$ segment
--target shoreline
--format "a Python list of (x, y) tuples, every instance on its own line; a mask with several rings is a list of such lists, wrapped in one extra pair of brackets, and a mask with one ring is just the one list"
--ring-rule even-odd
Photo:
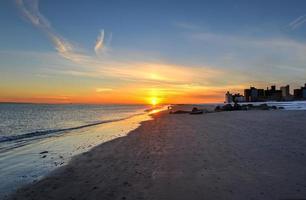
[(56, 170), (38, 182), (24, 187), (11, 196), (11, 199), (140, 199), (200, 199), (204, 198), (211, 199), (271, 199), (306, 198), (306, 154), (306, 127), (305, 123), (306, 111), (241, 111), (212, 113), (196, 116), (186, 114), (176, 115), (170, 115), (165, 111), (153, 115), (153, 120), (141, 122), (140, 126), (123, 137), (114, 139), (99, 145), (87, 152), (75, 157), (65, 166)]
[(115, 120), (111, 122), (98, 124), (94, 126), (85, 127), (80, 129), (64, 131), (63, 133), (49, 137), (38, 139), (24, 145), (1, 152), (0, 165), (2, 175), (0, 178), (0, 199), (5, 198), (6, 196), (14, 193), (16, 189), (21, 188), (33, 182), (36, 182), (44, 178), (54, 171), (70, 162), (75, 156), (78, 156), (85, 152), (89, 151), (96, 146), (119, 137), (123, 137), (139, 126), (141, 121), (152, 120), (148, 113), (134, 115), (121, 120)]

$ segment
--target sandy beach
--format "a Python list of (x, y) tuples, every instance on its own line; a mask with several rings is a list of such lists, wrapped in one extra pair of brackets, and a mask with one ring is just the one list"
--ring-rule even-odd
[(86, 200), (101, 199), (105, 200), (124, 199), (152, 199), (156, 200), (179, 199), (306, 199), (306, 111), (276, 111), (243, 111), (212, 113), (200, 115), (158, 113), (153, 116), (153, 120), (143, 122), (140, 127), (123, 137), (101, 144), (90, 151), (75, 157), (69, 164), (55, 171), (40, 181), (27, 186), (17, 192), (9, 199), (55, 199)]

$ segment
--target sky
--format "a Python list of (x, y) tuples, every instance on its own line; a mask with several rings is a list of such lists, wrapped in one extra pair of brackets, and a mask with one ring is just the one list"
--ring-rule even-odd
[(290, 84), (291, 89), (299, 87), (306, 82), (306, 1), (291, 0), (223, 1), (205, 1), (187, 0), (183, 1), (111, 0), (1, 0), (0, 8), (0, 102), (69, 103), (123, 103), (132, 104), (156, 102), (161, 103), (202, 103), (223, 102), (225, 91), (242, 92), (244, 88), (252, 86), (264, 88), (273, 84), (279, 86)]

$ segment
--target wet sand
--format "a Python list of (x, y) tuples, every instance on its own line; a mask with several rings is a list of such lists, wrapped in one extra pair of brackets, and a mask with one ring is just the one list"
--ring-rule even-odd
[(143, 122), (141, 126), (126, 136), (101, 144), (90, 151), (76, 157), (67, 165), (57, 170), (42, 180), (19, 190), (11, 199), (78, 199), (82, 200), (93, 199), (111, 200), (116, 199), (152, 199), (156, 200), (173, 199), (295, 199), (306, 198), (306, 111), (237, 111), (235, 112), (224, 112), (199, 115), (158, 113), (154, 115), (154, 120)]

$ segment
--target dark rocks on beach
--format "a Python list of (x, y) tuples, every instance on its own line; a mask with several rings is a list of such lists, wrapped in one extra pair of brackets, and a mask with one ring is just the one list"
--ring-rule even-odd
[(203, 114), (204, 112), (204, 111), (197, 108), (198, 107), (193, 107), (192, 112), (191, 110), (190, 114)]
[(45, 154), (49, 152), (47, 151), (43, 151), (38, 154)]
[(231, 104), (227, 104), (225, 105), (221, 108), (225, 111), (232, 111), (234, 109), (232, 105)]
[(190, 111), (176, 110), (178, 111), (170, 111), (170, 114), (183, 114), (190, 113)]
[(216, 106), (214, 110), (217, 112), (222, 111), (221, 107), (220, 106)]
[(274, 110), (279, 109), (275, 106), (269, 106), (266, 104), (255, 105), (251, 104), (247, 104), (241, 105), (237, 103), (235, 103), (234, 106), (231, 104), (227, 104), (221, 107), (222, 106), (216, 106), (215, 110), (216, 112), (225, 111), (229, 111), (246, 110)]
[(271, 109), (276, 110), (278, 108), (275, 106), (271, 106)]
[(205, 110), (201, 109), (196, 108), (198, 107), (192, 107), (194, 108), (190, 111), (181, 110), (173, 111), (172, 110), (168, 113), (171, 114), (203, 114)]
[(231, 104), (227, 104), (225, 105), (221, 107), (222, 106), (217, 106), (215, 109), (216, 112), (225, 111), (232, 111), (234, 109), (232, 105)]

